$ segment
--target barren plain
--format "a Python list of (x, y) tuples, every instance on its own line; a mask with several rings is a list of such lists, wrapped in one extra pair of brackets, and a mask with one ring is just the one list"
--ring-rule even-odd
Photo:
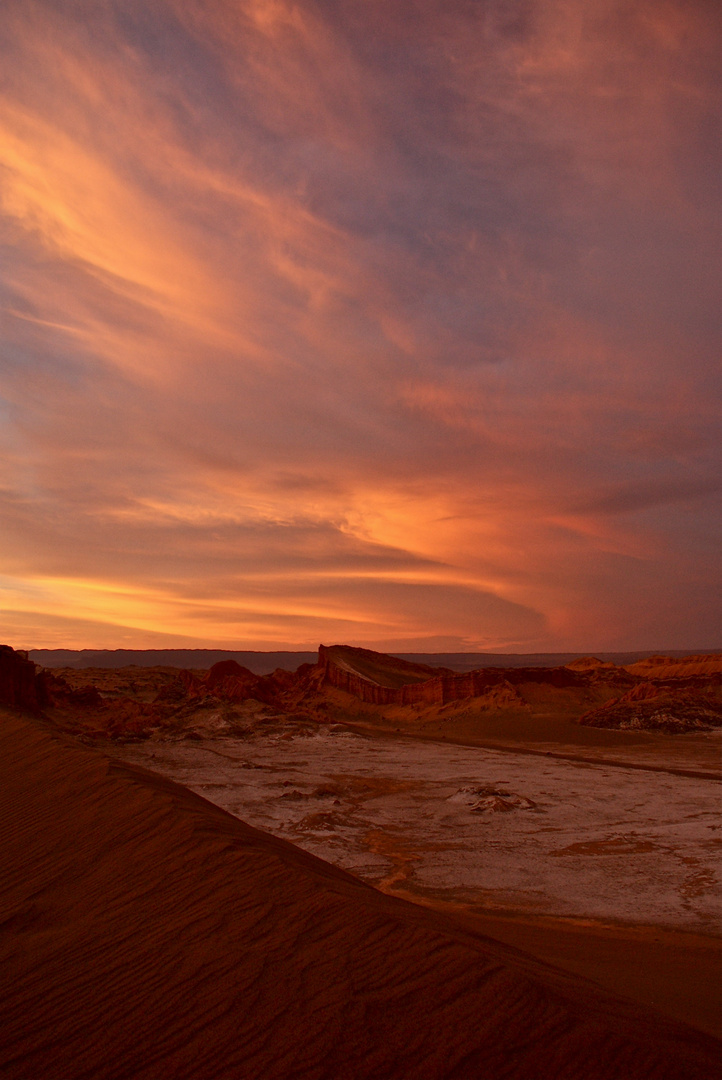
[[(115, 746), (112, 754), (163, 773), (239, 817), (353, 873), (386, 892), (470, 916), (489, 933), (656, 1006), (713, 1033), (722, 1034), (720, 980), (722, 968), (720, 861), (719, 781), (655, 769), (628, 769), (618, 764), (598, 764), (394, 736), (377, 739), (338, 727), (312, 734), (284, 731), (275, 735)], [(685, 755), (681, 752), (669, 764), (684, 769)], [(716, 733), (704, 736), (710, 748), (721, 741)], [(707, 990), (699, 994), (700, 977)]]
[(717, 930), (722, 921), (718, 871), (722, 839), (719, 820), (719, 784), (710, 779), (506, 752), (389, 737), (378, 741), (338, 727), (314, 733), (168, 743), (147, 743), (113, 748), (113, 754), (163, 773), (251, 824), (283, 837), (382, 888), (401, 887), (420, 898), (459, 902), (488, 910), (649, 924), (703, 933)]
[(2, 1010), (7, 1077), (103, 1078), (350, 1076), (582, 1078), (708, 1077), (718, 1061), (722, 988), (719, 789), (719, 659), (690, 658), (685, 667), (657, 658), (639, 673), (585, 659), (563, 668), (463, 676), (338, 646), (298, 672), (257, 676), (230, 660), (198, 673), (167, 668), (36, 672), (32, 663), (7, 649), (0, 656), (4, 866), (0, 965), (10, 991)]

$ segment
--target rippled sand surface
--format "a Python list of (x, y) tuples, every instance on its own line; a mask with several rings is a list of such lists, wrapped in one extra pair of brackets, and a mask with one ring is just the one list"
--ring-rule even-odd
[[(597, 749), (598, 758), (579, 762), (579, 747), (559, 745), (557, 754), (521, 752), (396, 737), (362, 737), (340, 727), (308, 738), (281, 731), (276, 736), (128, 746), (113, 751), (170, 775), (235, 814), (353, 872), (387, 892), (461, 916), (473, 928), (714, 1035), (722, 1037), (722, 967), (719, 781), (710, 780), (710, 747), (689, 747), (689, 740), (628, 747), (626, 768), (621, 748)], [(695, 769), (694, 755), (699, 749), (705, 768)]]
[(171, 781), (80, 746), (32, 719), (0, 714), (0, 979), (0, 1070), (4, 1080), (190, 1080), (312, 1078), (476, 1078), (486, 1080), (709, 1080), (720, 1044), (479, 935), (446, 916), (387, 896), (292, 845), (252, 828)]

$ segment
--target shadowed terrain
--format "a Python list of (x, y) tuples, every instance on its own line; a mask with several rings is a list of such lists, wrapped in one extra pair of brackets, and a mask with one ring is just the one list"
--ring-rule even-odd
[[(583, 747), (600, 747), (610, 742), (610, 731), (619, 731), (620, 745), (631, 745), (636, 733), (648, 731), (670, 735), (709, 730), (722, 725), (722, 654), (705, 654), (682, 658), (654, 657), (625, 666), (587, 656), (555, 667), (488, 667), (458, 671), (348, 646), (319, 646), (317, 664), (303, 663), (294, 672), (279, 668), (260, 674), (229, 657), (204, 670), (166, 667), (50, 668), (37, 675), (37, 702), (51, 708), (55, 722), (64, 730), (87, 737), (142, 738), (154, 735), (241, 734), (282, 719), (314, 725), (335, 721), (366, 724), (375, 730), (407, 731), (415, 736), (525, 744), (561, 743)], [(14, 703), (13, 690), (0, 699)]]
[(540, 1079), (709, 1078), (720, 1044), (474, 934), (446, 917), (382, 895), (334, 867), (247, 826), (189, 792), (153, 774), (118, 764), (53, 732), (40, 722), (3, 710), (0, 731), (0, 805), (3, 876), (0, 969), (5, 990), (1, 1010), (3, 1078), (231, 1077), (466, 1077)]

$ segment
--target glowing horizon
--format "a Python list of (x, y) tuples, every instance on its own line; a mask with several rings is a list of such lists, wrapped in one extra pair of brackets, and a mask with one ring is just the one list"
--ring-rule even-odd
[(406, 651), (609, 651), (720, 647), (719, 203), (715, 132), (719, 117), (722, 10), (701, 0), (503, 2), (340, 0), (82, 0), (66, 9), (50, 0), (8, 0), (2, 11), (0, 103), (0, 305), (4, 337), (0, 393), (0, 639), (19, 648), (314, 648), (323, 640)]

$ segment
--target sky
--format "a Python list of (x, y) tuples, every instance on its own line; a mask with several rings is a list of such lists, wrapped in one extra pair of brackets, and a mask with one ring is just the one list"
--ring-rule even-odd
[(721, 4), (710, 0), (151, 0), (2, 0), (0, 27), (0, 637), (16, 648), (307, 648), (336, 642), (406, 651), (694, 649), (722, 647), (720, 500)]

